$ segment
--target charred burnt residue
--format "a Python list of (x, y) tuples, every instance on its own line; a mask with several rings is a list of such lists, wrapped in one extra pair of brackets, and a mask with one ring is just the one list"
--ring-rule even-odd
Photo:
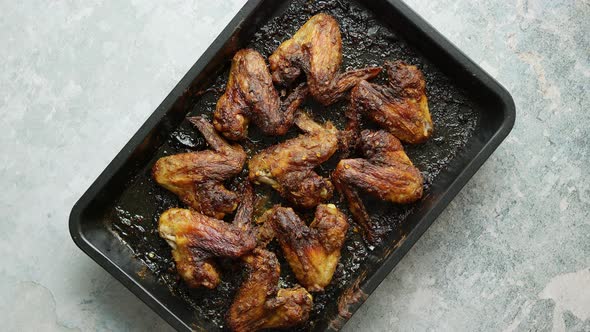
[[(452, 81), (406, 43), (358, 2), (341, 0), (322, 1), (296, 0), (283, 13), (269, 21), (257, 31), (247, 46), (257, 50), (267, 57), (313, 15), (320, 12), (331, 14), (340, 22), (343, 40), (343, 70), (383, 64), (384, 60), (401, 60), (418, 66), (425, 74), (430, 109), (435, 128), (434, 136), (423, 144), (405, 146), (407, 154), (424, 175), (426, 196), (431, 184), (461, 150), (472, 135), (478, 121), (478, 113), (474, 104)], [(130, 183), (107, 218), (113, 231), (131, 248), (134, 253), (161, 282), (193, 308), (199, 317), (203, 317), (225, 330), (225, 314), (242, 279), (242, 270), (238, 261), (219, 261), (224, 280), (216, 290), (200, 289), (191, 291), (178, 279), (168, 244), (157, 235), (158, 216), (168, 208), (183, 206), (174, 195), (155, 184), (151, 177), (151, 167), (158, 158), (167, 155), (206, 148), (204, 140), (185, 120), (170, 136), (149, 162)], [(356, 226), (353, 223), (342, 251), (342, 257), (331, 283), (324, 292), (314, 294), (314, 305), (309, 322), (298, 330), (310, 330), (318, 326), (320, 320), (342, 321), (338, 314), (357, 300), (361, 301), (365, 299), (360, 286), (368, 268), (378, 263), (384, 257), (375, 257), (375, 252), (389, 254), (393, 250), (373, 250), (365, 245)], [(397, 206), (367, 198), (367, 203), (378, 232), (388, 238), (381, 246), (387, 245), (393, 247), (402, 242), (406, 233), (414, 226), (404, 222), (417, 205)], [(202, 114), (211, 118), (217, 100), (223, 92), (227, 80), (229, 65), (215, 79), (211, 87), (196, 94), (190, 115)], [(341, 102), (326, 108), (310, 101), (302, 106), (318, 120), (330, 120), (342, 128), (346, 102)], [(292, 130), (283, 138), (264, 137), (251, 125), (249, 138), (243, 145), (249, 155), (278, 142), (297, 135), (297, 130)], [(275, 242), (268, 247), (276, 253), (281, 263), (282, 274), (281, 287), (288, 287), (297, 283)], [(266, 187), (257, 187), (257, 196), (264, 196), (264, 206), (269, 207), (275, 204), (288, 204)], [(328, 176), (338, 161), (337, 155), (319, 169), (320, 174)], [(245, 169), (238, 177), (228, 182), (228, 188), (237, 189), (248, 173)], [(310, 221), (314, 211), (299, 211), (304, 219)], [(346, 206), (336, 196), (332, 201), (347, 213)], [(383, 83), (386, 78), (383, 74), (374, 81)], [(365, 128), (372, 128), (372, 124), (364, 123)]]

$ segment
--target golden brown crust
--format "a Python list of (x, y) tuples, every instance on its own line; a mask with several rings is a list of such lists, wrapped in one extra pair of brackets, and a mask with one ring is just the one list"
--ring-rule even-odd
[(170, 244), (178, 273), (189, 287), (200, 287), (215, 288), (221, 280), (212, 258), (219, 257), (237, 258), (252, 250), (256, 245), (255, 236), (243, 225), (234, 225), (201, 214), (197, 212), (185, 209), (174, 208), (166, 211), (159, 217), (159, 234)]
[(406, 64), (400, 61), (392, 62), (387, 61), (385, 65), (389, 78), (389, 87), (370, 83), (362, 80), (351, 92), (351, 106), (404, 142), (413, 143), (422, 143), (432, 135), (433, 125), (429, 111), (425, 88), (425, 80), (423, 75), (417, 67)]
[(291, 208), (275, 207), (269, 220), (285, 256), (298, 281), (309, 291), (322, 291), (330, 282), (338, 263), (348, 227), (347, 217), (332, 204), (322, 204), (317, 207), (314, 220), (309, 227), (299, 218)]
[(247, 135), (250, 121), (260, 128), (264, 134), (274, 136), (284, 135), (293, 123), (293, 115), (307, 94), (307, 88), (303, 86), (297, 87), (283, 103), (273, 85), (271, 76), (264, 59), (260, 53), (251, 49), (242, 49), (236, 53), (232, 61), (229, 78), (225, 92), (218, 101), (214, 115), (214, 127), (227, 138), (233, 140), (243, 140)]
[(340, 99), (345, 93), (362, 80), (368, 80), (378, 75), (381, 68), (373, 67), (350, 71), (339, 75), (342, 58), (342, 45), (340, 29), (336, 20), (328, 14), (321, 13), (312, 17), (288, 40), (283, 42), (269, 58), (273, 81), (278, 84), (287, 85), (294, 81), (303, 71), (306, 75), (310, 92), (316, 100), (325, 105), (329, 105)]
[(363, 227), (365, 238), (371, 243), (375, 241), (375, 235), (371, 227), (370, 218), (359, 195), (359, 191), (366, 193), (377, 198), (395, 203), (411, 203), (421, 198), (423, 193), (423, 179), (419, 170), (414, 166), (405, 153), (399, 140), (391, 134), (382, 130), (374, 132), (365, 129), (361, 134), (360, 148), (367, 159), (344, 159), (340, 161), (332, 175), (336, 188), (348, 200), (350, 210), (355, 220)]
[(246, 159), (246, 154), (240, 145), (230, 145), (217, 134), (210, 123), (201, 117), (189, 119), (201, 132), (213, 150), (208, 150), (178, 154), (160, 158), (152, 168), (152, 176), (158, 184), (174, 193), (188, 206), (203, 214), (220, 219), (226, 214), (231, 213), (236, 209), (238, 200), (237, 195), (223, 186), (224, 181), (238, 174), (242, 169)]
[(311, 208), (331, 198), (333, 191), (333, 186), (331, 182), (315, 173), (313, 169), (330, 158), (336, 151), (338, 147), (338, 130), (329, 122), (323, 125), (316, 124), (305, 113), (298, 113), (296, 121), (297, 125), (307, 133), (268, 148), (253, 156), (249, 162), (249, 180), (258, 184), (264, 183), (270, 185), (285, 198), (295, 205), (307, 208)]
[(273, 253), (263, 249), (255, 249), (252, 253), (243, 258), (249, 273), (246, 279), (240, 287), (230, 308), (227, 319), (230, 330), (240, 332), (249, 332), (263, 329), (280, 328), (286, 328), (301, 324), (307, 320), (312, 306), (312, 296), (303, 288), (299, 286), (287, 289), (279, 289), (278, 285), (280, 273), (280, 266), (276, 257)]

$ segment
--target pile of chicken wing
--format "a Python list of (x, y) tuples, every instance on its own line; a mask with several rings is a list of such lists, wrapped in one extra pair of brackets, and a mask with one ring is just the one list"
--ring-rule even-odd
[[(219, 258), (233, 259), (243, 265), (246, 276), (227, 314), (228, 326), (235, 331), (253, 331), (270, 328), (287, 328), (307, 321), (313, 302), (311, 292), (322, 292), (330, 283), (338, 263), (349, 225), (347, 216), (330, 202), (335, 189), (347, 203), (353, 220), (359, 225), (365, 240), (372, 245), (377, 240), (369, 214), (362, 200), (363, 193), (396, 204), (405, 204), (419, 200), (423, 193), (423, 178), (406, 154), (400, 141), (410, 144), (422, 143), (432, 135), (433, 127), (425, 91), (425, 80), (419, 69), (406, 63), (386, 61), (384, 65), (388, 78), (388, 85), (368, 83), (381, 72), (382, 67), (371, 67), (341, 72), (342, 44), (339, 26), (334, 18), (326, 14), (317, 14), (309, 19), (290, 39), (283, 42), (269, 58), (269, 67), (263, 55), (252, 49), (241, 49), (233, 58), (226, 90), (217, 103), (212, 123), (200, 116), (188, 119), (204, 137), (211, 149), (162, 157), (153, 166), (153, 178), (160, 185), (177, 195), (187, 208), (169, 208), (159, 218), (159, 234), (170, 245), (178, 273), (188, 286), (215, 289), (223, 277), (216, 263)], [(340, 130), (330, 122), (319, 123), (299, 108), (308, 97), (325, 106), (346, 98), (349, 103), (346, 128)], [(299, 136), (269, 147), (249, 158), (239, 142), (248, 137), (249, 124), (256, 126), (265, 136), (283, 136), (294, 125), (302, 132)], [(275, 205), (253, 221), (255, 198), (252, 184), (272, 187), (292, 207)], [(276, 241), (300, 285), (292, 288), (279, 288), (280, 265), (274, 253), (266, 248), (271, 241)], [(357, 158), (341, 159), (329, 178), (322, 177), (314, 170), (336, 154), (341, 157), (355, 154)], [(241, 192), (232, 192), (223, 183), (241, 173), (246, 161), (248, 165), (248, 180), (243, 182)], [(296, 213), (304, 209), (315, 209), (315, 217), (309, 224)], [(380, 130), (360, 130), (363, 118), (379, 126)], [(221, 219), (235, 212), (232, 224)], [(290, 92), (282, 98), (278, 88)]]

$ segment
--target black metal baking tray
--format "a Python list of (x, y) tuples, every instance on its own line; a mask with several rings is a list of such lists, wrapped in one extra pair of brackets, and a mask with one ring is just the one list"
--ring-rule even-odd
[[(249, 0), (241, 10), (75, 205), (70, 216), (70, 234), (78, 246), (178, 330), (223, 330), (223, 317), (240, 277), (239, 268), (228, 262), (222, 263), (224, 282), (215, 290), (189, 290), (176, 278), (167, 245), (156, 234), (157, 217), (165, 209), (179, 204), (174, 196), (155, 185), (148, 174), (151, 166), (160, 156), (188, 150), (205, 148), (203, 140), (184, 120), (187, 115), (211, 113), (225, 83), (231, 57), (239, 48), (252, 47), (267, 56), (316, 12), (328, 12), (340, 22), (343, 38), (344, 67), (357, 67), (382, 64), (384, 59), (399, 59), (418, 65), (425, 74), (430, 106), (436, 130), (434, 137), (424, 144), (405, 148), (426, 179), (425, 198), (407, 207), (368, 200), (373, 217), (383, 236), (382, 242), (374, 247), (367, 247), (358, 234), (351, 230), (333, 281), (324, 294), (314, 294), (314, 307), (309, 323), (297, 330), (338, 330), (390, 272), (512, 129), (515, 117), (514, 103), (509, 93), (401, 1), (371, 0), (367, 1), (343, 0), (324, 1), (294, 0), (287, 1)], [(329, 119), (340, 125), (342, 110), (346, 105), (344, 101), (326, 110), (310, 102), (305, 107), (317, 118)], [(246, 144), (250, 151), (276, 142), (277, 138), (260, 137), (254, 132), (254, 139)], [(283, 285), (295, 282), (284, 263)]]

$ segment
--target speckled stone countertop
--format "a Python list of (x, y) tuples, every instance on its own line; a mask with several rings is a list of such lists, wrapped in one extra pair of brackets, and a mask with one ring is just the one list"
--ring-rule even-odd
[[(512, 133), (345, 327), (344, 331), (407, 331), (411, 330), (488, 331), (590, 331), (590, 92), (590, 2), (586, 0), (441, 0), (435, 1), (407, 0), (408, 4), (511, 91), (517, 105), (517, 119)], [(51, 331), (72, 330), (169, 331), (167, 324), (82, 252), (71, 241), (67, 226), (70, 208), (240, 8), (245, 0), (201, 1), (176, 0), (164, 1), (38, 1), (0, 1), (0, 184), (0, 253), (0, 310), (4, 331), (30, 330)]]

